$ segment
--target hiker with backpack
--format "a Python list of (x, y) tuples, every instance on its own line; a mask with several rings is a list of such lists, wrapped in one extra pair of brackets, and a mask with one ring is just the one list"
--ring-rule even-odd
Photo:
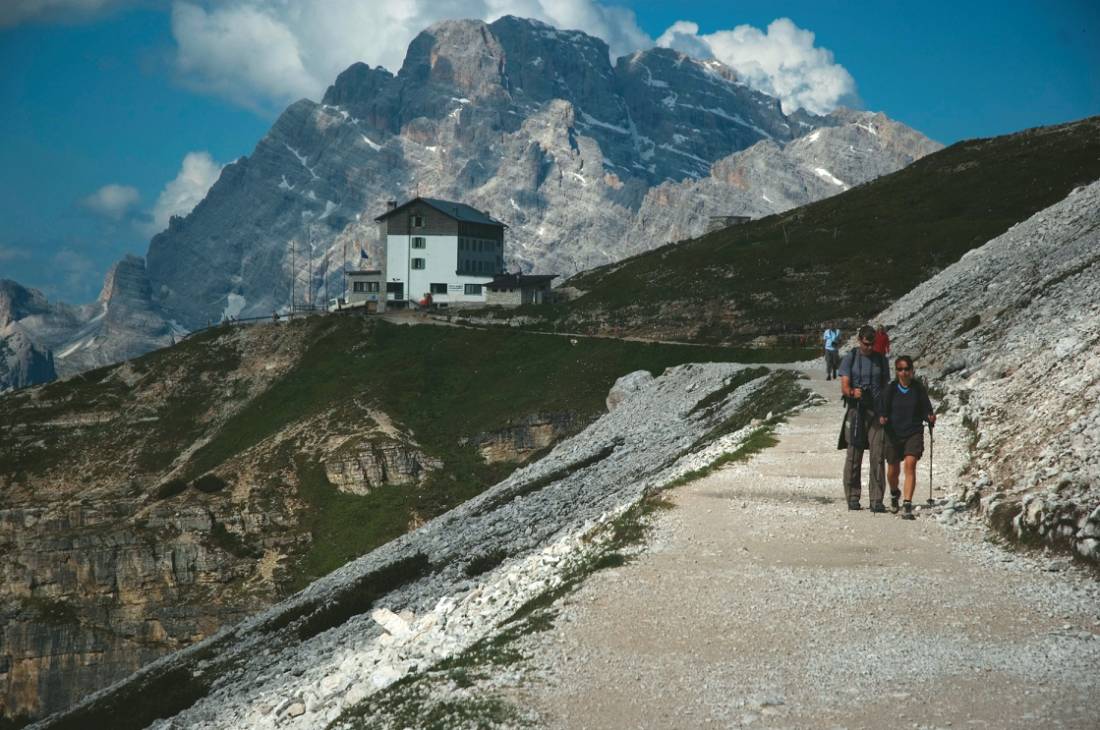
[(878, 399), (888, 383), (888, 363), (882, 355), (873, 351), (875, 330), (866, 324), (858, 331), (858, 347), (853, 349), (843, 358), (838, 371), (846, 412), (838, 447), (847, 449), (843, 477), (844, 492), (849, 510), (861, 510), (861, 474), (864, 451), (869, 452), (869, 480), (870, 508), (872, 512), (886, 512), (883, 502), (885, 487), (884, 458), (884, 427), (876, 410)]
[(835, 326), (831, 325), (824, 332), (823, 338), (825, 363), (827, 374), (826, 380), (830, 380), (836, 377), (840, 359), (839, 350), (840, 331)]
[(900, 356), (895, 360), (896, 379), (891, 382), (883, 392), (878, 410), (880, 424), (885, 428), (886, 438), (885, 456), (888, 466), (887, 477), (892, 495), (892, 512), (898, 512), (898, 487), (900, 467), (904, 464), (905, 478), (902, 511), (902, 519), (915, 520), (912, 510), (912, 500), (916, 484), (917, 463), (924, 452), (924, 422), (928, 422), (930, 431), (934, 426), (936, 418), (926, 387), (915, 377), (913, 361), (910, 356)]

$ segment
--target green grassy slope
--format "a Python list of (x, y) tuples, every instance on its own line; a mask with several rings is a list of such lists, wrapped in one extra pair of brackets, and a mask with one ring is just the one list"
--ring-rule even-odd
[[(486, 489), (510, 473), (516, 463), (487, 463), (469, 438), (516, 424), (535, 414), (568, 414), (578, 426), (602, 413), (607, 392), (616, 377), (641, 368), (657, 373), (682, 362), (788, 359), (809, 353), (681, 346), (591, 338), (576, 339), (504, 329), (482, 330), (437, 326), (399, 326), (357, 316), (333, 316), (245, 328), (221, 327), (125, 364), (0, 397), (0, 485), (10, 486), (6, 502), (27, 504), (58, 499), (91, 497), (154, 509), (193, 504), (210, 510), (216, 521), (208, 540), (236, 560), (256, 560), (274, 534), (229, 532), (222, 523), (239, 525), (241, 512), (287, 515), (292, 532), (310, 536), (293, 549), (284, 589), (300, 586)], [(323, 445), (369, 433), (376, 424), (365, 413), (381, 411), (429, 457), (444, 464), (418, 486), (381, 486), (364, 495), (342, 493), (327, 481)]]
[(304, 520), (313, 536), (310, 550), (299, 566), (293, 585), (301, 585), (403, 533), (414, 520), (429, 519), (474, 496), (506, 476), (516, 464), (487, 464), (465, 438), (502, 428), (533, 413), (569, 412), (586, 422), (603, 411), (606, 393), (616, 378), (639, 368), (658, 373), (670, 366), (689, 361), (733, 361), (772, 354), (721, 348), (702, 348), (583, 338), (573, 344), (566, 338), (504, 330), (486, 331), (434, 326), (404, 327), (358, 318), (333, 317), (317, 322), (309, 344), (295, 368), (221, 427), (206, 446), (196, 452), (188, 469), (192, 475), (213, 469), (293, 422), (324, 413), (341, 414), (341, 404), (364, 397), (410, 432), (428, 455), (440, 459), (445, 465), (418, 488), (384, 487), (364, 496), (338, 493), (308, 456), (297, 458), (295, 466), (301, 484), (300, 495), (308, 507)]
[(902, 170), (814, 204), (662, 248), (577, 276), (568, 283), (588, 293), (548, 313), (548, 324), (556, 329), (652, 335), (704, 342), (737, 341), (762, 333), (816, 331), (824, 321), (862, 322), (925, 279), (1018, 222), (1065, 197), (1075, 187), (1100, 178), (1100, 116), (1074, 123), (1032, 130), (1001, 137), (961, 142), (920, 160)]

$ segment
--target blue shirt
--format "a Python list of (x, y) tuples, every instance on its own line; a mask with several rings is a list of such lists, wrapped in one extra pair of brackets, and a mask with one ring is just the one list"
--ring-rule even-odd
[(828, 350), (837, 350), (837, 340), (839, 339), (840, 335), (839, 331), (834, 329), (827, 329), (824, 333), (824, 347)]

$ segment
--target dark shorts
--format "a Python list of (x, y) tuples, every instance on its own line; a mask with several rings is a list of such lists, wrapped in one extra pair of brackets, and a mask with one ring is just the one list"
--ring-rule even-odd
[(886, 439), (885, 452), (885, 461), (890, 464), (899, 464), (905, 456), (913, 455), (919, 459), (923, 454), (924, 444), (923, 430), (906, 437), (899, 438), (888, 434)]

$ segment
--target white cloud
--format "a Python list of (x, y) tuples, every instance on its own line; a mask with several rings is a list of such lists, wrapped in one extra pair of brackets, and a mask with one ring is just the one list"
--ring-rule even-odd
[(183, 216), (189, 213), (205, 196), (220, 174), (222, 167), (206, 152), (190, 152), (184, 158), (178, 175), (168, 183), (159, 195), (147, 222), (140, 224), (139, 228), (147, 235), (151, 236), (166, 229), (172, 216)]
[(856, 96), (856, 84), (850, 73), (835, 61), (831, 51), (815, 46), (814, 32), (799, 28), (788, 18), (778, 18), (768, 25), (766, 33), (748, 24), (708, 34), (700, 34), (697, 24), (687, 21), (679, 21), (668, 28), (656, 41), (659, 46), (673, 48), (697, 57), (712, 57), (732, 67), (747, 84), (781, 100), (784, 111), (788, 113), (800, 108), (816, 113), (826, 113)]
[(318, 99), (341, 71), (357, 61), (383, 66), (394, 72), (400, 68), (409, 42), (432, 23), (449, 18), (474, 18), (490, 22), (507, 14), (541, 20), (557, 27), (582, 30), (606, 40), (615, 56), (652, 45), (652, 40), (638, 27), (633, 11), (625, 8), (604, 6), (594, 0), (393, 0), (384, 3), (371, 0), (284, 0), (274, 3), (257, 0), (229, 0), (215, 4), (176, 0), (172, 8), (172, 30), (178, 46), (176, 64), (186, 82), (248, 107), (275, 111), (288, 102), (303, 97)]
[(69, 22), (85, 20), (101, 12), (119, 6), (129, 4), (133, 0), (0, 0), (0, 27), (13, 26), (28, 22), (52, 22), (56, 21)]
[(82, 200), (82, 204), (94, 212), (100, 215), (116, 221), (123, 219), (140, 198), (140, 193), (135, 187), (116, 184), (107, 184)]
[(73, 248), (62, 248), (51, 257), (51, 278), (56, 283), (48, 288), (51, 294), (62, 296), (70, 296), (75, 292), (85, 291), (94, 285), (94, 278), (97, 273), (96, 266), (92, 260)]
[(0, 245), (0, 262), (5, 261), (25, 260), (30, 258), (29, 252), (25, 250), (8, 246)]

